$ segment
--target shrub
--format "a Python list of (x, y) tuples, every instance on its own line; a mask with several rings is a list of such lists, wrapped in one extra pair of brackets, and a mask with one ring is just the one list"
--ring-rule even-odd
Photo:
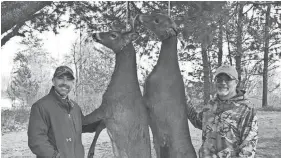
[(30, 112), (30, 108), (22, 107), (18, 108), (8, 109), (3, 110), (2, 108), (1, 113), (1, 121), (2, 135), (9, 132), (20, 131), (26, 130), (29, 118)]

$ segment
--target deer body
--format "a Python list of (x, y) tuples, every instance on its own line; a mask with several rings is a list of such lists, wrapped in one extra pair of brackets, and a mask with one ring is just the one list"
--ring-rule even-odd
[[(173, 29), (171, 35), (160, 34), (163, 32), (169, 32), (169, 27), (173, 27), (173, 22), (168, 18), (160, 14), (155, 15), (140, 15), (139, 20), (143, 25), (153, 31), (160, 39), (163, 37), (159, 58), (154, 68), (147, 78), (145, 83), (144, 96), (149, 111), (150, 119), (150, 126), (152, 131), (156, 153), (158, 158), (196, 158), (196, 154), (193, 146), (191, 142), (190, 134), (188, 124), (185, 93), (183, 80), (180, 72), (177, 54), (177, 39), (176, 35), (173, 35)], [(159, 25), (158, 27), (154, 25)], [(162, 27), (167, 27), (162, 29)]]
[[(124, 42), (130, 38), (128, 34), (117, 34), (121, 38), (112, 41), (109, 43), (105, 40), (113, 40), (105, 33), (99, 36), (100, 43), (112, 49), (115, 51), (116, 57), (115, 68), (111, 80), (105, 93), (104, 93), (101, 106), (93, 112), (85, 117), (84, 124), (88, 124), (101, 119), (104, 121), (110, 137), (113, 142), (114, 152), (115, 157), (126, 158), (150, 158), (151, 154), (147, 112), (143, 101), (137, 77), (136, 58), (136, 53), (131, 41), (124, 46), (123, 42)], [(118, 51), (118, 43), (122, 50)]]

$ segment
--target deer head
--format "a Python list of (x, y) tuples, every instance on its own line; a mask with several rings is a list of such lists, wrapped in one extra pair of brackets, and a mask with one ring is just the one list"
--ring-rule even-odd
[(136, 33), (134, 23), (135, 25), (135, 18), (131, 18), (130, 22), (129, 20), (130, 30), (126, 30), (126, 29), (125, 25), (113, 25), (112, 27), (112, 31), (107, 32), (95, 33), (92, 36), (93, 40), (111, 49), (116, 53), (120, 52), (121, 50), (131, 42), (135, 40), (140, 36)]
[(120, 52), (126, 46), (131, 42), (137, 39), (138, 38), (138, 34), (134, 32), (130, 31), (131, 32), (114, 31), (110, 31), (108, 32), (94, 33), (92, 36), (93, 40), (111, 49), (116, 53)]
[(156, 34), (160, 40), (163, 40), (171, 36), (173, 36), (177, 35), (177, 27), (175, 23), (168, 15), (162, 14), (149, 14), (151, 15), (140, 14), (135, 17), (136, 21), (138, 21), (147, 28)]

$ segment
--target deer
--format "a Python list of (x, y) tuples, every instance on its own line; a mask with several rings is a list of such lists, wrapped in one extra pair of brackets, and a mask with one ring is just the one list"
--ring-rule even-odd
[(140, 14), (136, 16), (136, 21), (154, 33), (161, 41), (161, 48), (158, 60), (152, 71), (145, 80), (143, 96), (147, 106), (149, 115), (149, 123), (153, 136), (153, 141), (156, 152), (157, 158), (196, 158), (196, 153), (191, 141), (187, 115), (184, 83), (181, 74), (178, 62), (177, 49), (177, 27), (174, 21), (169, 16), (162, 14)]
[[(102, 98), (102, 102), (99, 108), (84, 117), (83, 121), (83, 125), (90, 124), (102, 120), (102, 121), (107, 129), (109, 135), (112, 142), (114, 156), (118, 158), (151, 158), (151, 152), (149, 131), (147, 110), (143, 100), (137, 76), (136, 57), (136, 52), (132, 43), (135, 40), (140, 36), (132, 29), (128, 31), (123, 30), (119, 31), (113, 30), (108, 32), (94, 33), (92, 36), (93, 40), (109, 48), (114, 52), (116, 57), (114, 70), (109, 84)], [(88, 157), (92, 157), (94, 153), (94, 147), (97, 140), (94, 139), (89, 152)], [(96, 135), (100, 133), (97, 129)], [(103, 126), (99, 129), (102, 130)]]

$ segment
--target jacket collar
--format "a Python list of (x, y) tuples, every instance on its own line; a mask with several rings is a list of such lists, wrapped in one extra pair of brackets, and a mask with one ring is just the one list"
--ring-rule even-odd
[(53, 96), (53, 97), (57, 102), (60, 106), (70, 111), (74, 106), (74, 105), (71, 100), (70, 100), (68, 96), (67, 95), (66, 99), (62, 99), (62, 98), (55, 90), (54, 86), (52, 86), (51, 91), (50, 89), (49, 95)]
[(221, 100), (218, 95), (219, 94), (216, 94), (213, 100), (216, 101), (228, 102), (229, 101), (241, 101), (246, 99), (245, 95), (246, 91), (244, 90), (242, 90), (236, 89), (237, 94), (233, 97), (227, 100)]
[(217, 109), (216, 107), (216, 113), (218, 114), (223, 112), (234, 108), (235, 107), (239, 106), (240, 104), (241, 103), (247, 100), (245, 97), (245, 91), (243, 90), (237, 90), (239, 89), (236, 90), (237, 92), (236, 96), (233, 97), (227, 100), (221, 100), (218, 96), (218, 94), (216, 94), (214, 98), (208, 102), (212, 105), (216, 105)]

